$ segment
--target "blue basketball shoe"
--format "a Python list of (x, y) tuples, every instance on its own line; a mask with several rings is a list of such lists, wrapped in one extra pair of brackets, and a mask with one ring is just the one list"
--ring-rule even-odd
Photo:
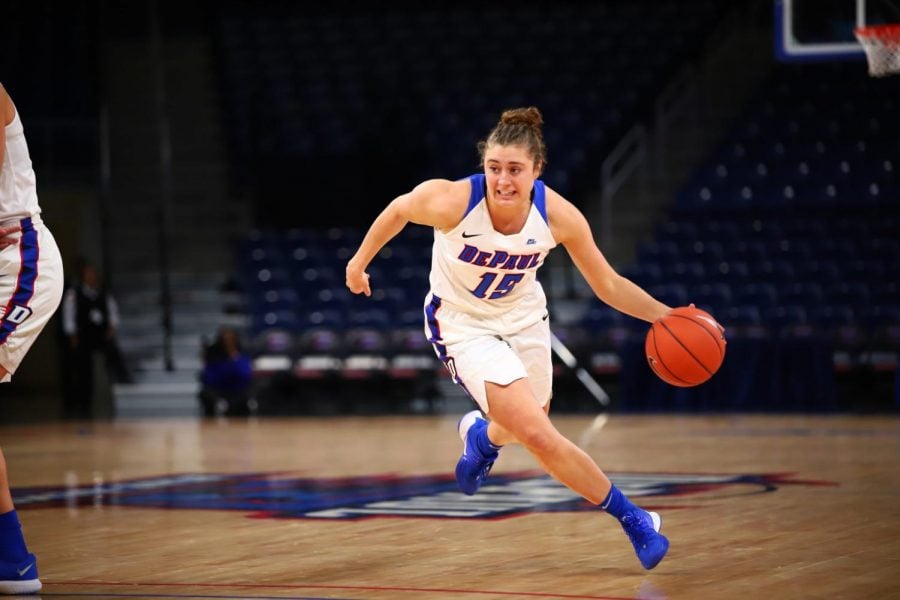
[(0, 562), (0, 594), (5, 595), (33, 594), (38, 592), (42, 587), (38, 574), (36, 558), (33, 554), (28, 554), (24, 560), (17, 563)]
[(643, 567), (648, 570), (654, 568), (663, 558), (667, 552), (669, 545), (668, 539), (658, 532), (661, 526), (661, 518), (656, 512), (648, 512), (638, 508), (625, 514), (620, 521), (625, 532), (628, 536)]
[(482, 416), (480, 411), (474, 410), (464, 415), (458, 423), (458, 430), (460, 437), (464, 443), (464, 449), (456, 467), (456, 478), (461, 491), (469, 496), (475, 494), (487, 477), (499, 453), (497, 450), (487, 454), (481, 453), (476, 437), (484, 429), (488, 426), (488, 422)]

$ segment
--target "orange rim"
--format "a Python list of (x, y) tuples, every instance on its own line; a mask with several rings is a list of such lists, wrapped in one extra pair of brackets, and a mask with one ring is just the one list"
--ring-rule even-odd
[(857, 36), (864, 39), (874, 39), (886, 43), (900, 43), (900, 24), (891, 24), (887, 25), (875, 25), (856, 28), (854, 31)]

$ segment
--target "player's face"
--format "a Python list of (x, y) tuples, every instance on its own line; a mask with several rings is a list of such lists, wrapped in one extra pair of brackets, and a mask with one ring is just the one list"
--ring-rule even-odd
[(524, 146), (514, 145), (505, 146), (494, 144), (485, 149), (484, 162), (488, 198), (496, 204), (503, 205), (513, 205), (526, 201), (530, 201), (530, 196), (537, 174), (534, 161)]

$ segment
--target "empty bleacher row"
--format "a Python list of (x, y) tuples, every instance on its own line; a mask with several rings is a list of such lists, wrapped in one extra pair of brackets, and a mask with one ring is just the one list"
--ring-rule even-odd
[(894, 81), (868, 79), (855, 62), (826, 65), (780, 67), (742, 119), (724, 139), (708, 162), (678, 194), (676, 205), (684, 212), (707, 211), (770, 210), (779, 212), (836, 209), (875, 210), (895, 206), (900, 193), (900, 177), (897, 172), (900, 158), (900, 120), (896, 119), (898, 85)]
[[(877, 326), (900, 320), (900, 285), (897, 277), (900, 258), (900, 214), (875, 218), (858, 215), (839, 220), (817, 216), (786, 218), (715, 219), (699, 223), (694, 219), (670, 220), (660, 226), (653, 240), (642, 243), (638, 248), (637, 261), (623, 270), (624, 274), (670, 305), (682, 305), (690, 301), (712, 311), (733, 326), (768, 324), (772, 326), (812, 324), (824, 328), (855, 324)], [(592, 329), (617, 318), (596, 305), (582, 323)]]
[(873, 81), (852, 64), (779, 67), (745, 115), (675, 199), (667, 221), (638, 249), (637, 261), (626, 270), (632, 278), (676, 304), (690, 301), (709, 307), (735, 326), (767, 325), (777, 333), (801, 326), (811, 326), (826, 334), (842, 328), (858, 328), (871, 335), (892, 336), (890, 327), (900, 321), (900, 176), (896, 173), (900, 147), (900, 120), (896, 119), (897, 82)]
[(424, 297), (428, 289), (428, 269), (430, 265), (431, 235), (430, 229), (411, 226), (382, 250), (369, 269), (373, 291), (372, 297), (351, 294), (344, 286), (344, 267), (361, 242), (361, 231), (351, 228), (332, 228), (326, 231), (294, 229), (283, 231), (256, 232), (241, 243), (237, 280), (244, 294), (251, 319), (250, 332), (254, 336), (268, 329), (277, 328), (297, 333), (317, 327), (328, 327), (341, 330), (364, 327), (376, 329), (410, 325), (421, 326)]
[(623, 400), (635, 410), (703, 407), (708, 409), (831, 410), (865, 400), (837, 394), (843, 380), (854, 380), (855, 390), (868, 389), (882, 409), (890, 405), (883, 388), (895, 387), (900, 341), (900, 177), (896, 174), (900, 150), (900, 122), (896, 117), (896, 98), (900, 97), (900, 81), (870, 79), (856, 62), (831, 64), (778, 66), (739, 121), (675, 197), (665, 219), (637, 249), (637, 258), (622, 271), (662, 300), (674, 305), (692, 302), (711, 311), (727, 328), (730, 358), (712, 384), (691, 391), (665, 388), (639, 374), (639, 348), (632, 338), (614, 334), (617, 329), (641, 330), (641, 324), (593, 301), (577, 327), (593, 332), (608, 331), (599, 338), (623, 356)]
[(216, 44), (234, 177), (257, 188), (260, 224), (284, 225), (284, 215), (316, 225), (361, 224), (373, 210), (343, 212), (340, 203), (328, 203), (313, 214), (299, 206), (281, 201), (283, 191), (304, 189), (314, 197), (342, 198), (343, 203), (369, 198), (384, 203), (408, 186), (430, 177), (461, 178), (478, 168), (475, 143), (485, 135), (505, 108), (534, 104), (544, 112), (550, 159), (546, 174), (556, 190), (579, 197), (595, 179), (595, 165), (635, 121), (651, 110), (652, 102), (681, 62), (696, 53), (724, 8), (711, 0), (691, 0), (688, 6), (651, 2), (595, 2), (519, 3), (514, 10), (467, 2), (436, 8), (413, 2), (341, 10), (341, 3), (311, 11), (290, 3), (227, 2), (218, 11)]
[[(352, 295), (344, 285), (344, 267), (362, 239), (362, 232), (356, 228), (256, 230), (241, 241), (235, 282), (244, 297), (244, 310), (249, 317), (247, 334), (254, 359), (254, 371), (260, 383), (259, 396), (267, 412), (344, 411), (368, 410), (395, 411), (408, 410), (410, 401), (434, 403), (436, 378), (442, 368), (423, 332), (423, 305), (428, 286), (432, 230), (411, 225), (382, 249), (367, 271), (371, 276), (372, 296)], [(363, 396), (368, 400), (360, 404), (351, 399)]]

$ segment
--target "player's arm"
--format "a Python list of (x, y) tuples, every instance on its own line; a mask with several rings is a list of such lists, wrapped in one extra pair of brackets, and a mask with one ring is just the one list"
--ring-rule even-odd
[[(0, 165), (2, 165), (5, 159), (6, 138), (5, 127), (13, 119), (15, 109), (9, 96), (5, 88), (0, 83), (0, 114), (2, 114), (2, 127), (0, 127)], [(0, 227), (0, 249), (17, 244), (19, 239), (10, 235), (21, 230), (20, 225), (13, 225), (6, 228)]]
[(619, 311), (651, 323), (671, 309), (658, 301), (633, 282), (617, 273), (606, 259), (596, 244), (589, 224), (583, 214), (575, 206), (558, 194), (548, 189), (548, 215), (554, 239), (565, 247), (574, 263), (598, 298)]
[(453, 228), (462, 217), (467, 203), (470, 185), (467, 180), (457, 181), (435, 179), (423, 182), (407, 193), (397, 197), (376, 217), (366, 234), (358, 250), (346, 265), (346, 285), (354, 293), (372, 294), (365, 270), (377, 253), (410, 222), (442, 229)]
[(0, 83), (0, 115), (2, 115), (2, 128), (0, 128), (0, 166), (4, 163), (5, 157), (6, 139), (5, 126), (10, 122), (12, 117), (9, 113), (11, 106), (11, 100), (5, 88)]

